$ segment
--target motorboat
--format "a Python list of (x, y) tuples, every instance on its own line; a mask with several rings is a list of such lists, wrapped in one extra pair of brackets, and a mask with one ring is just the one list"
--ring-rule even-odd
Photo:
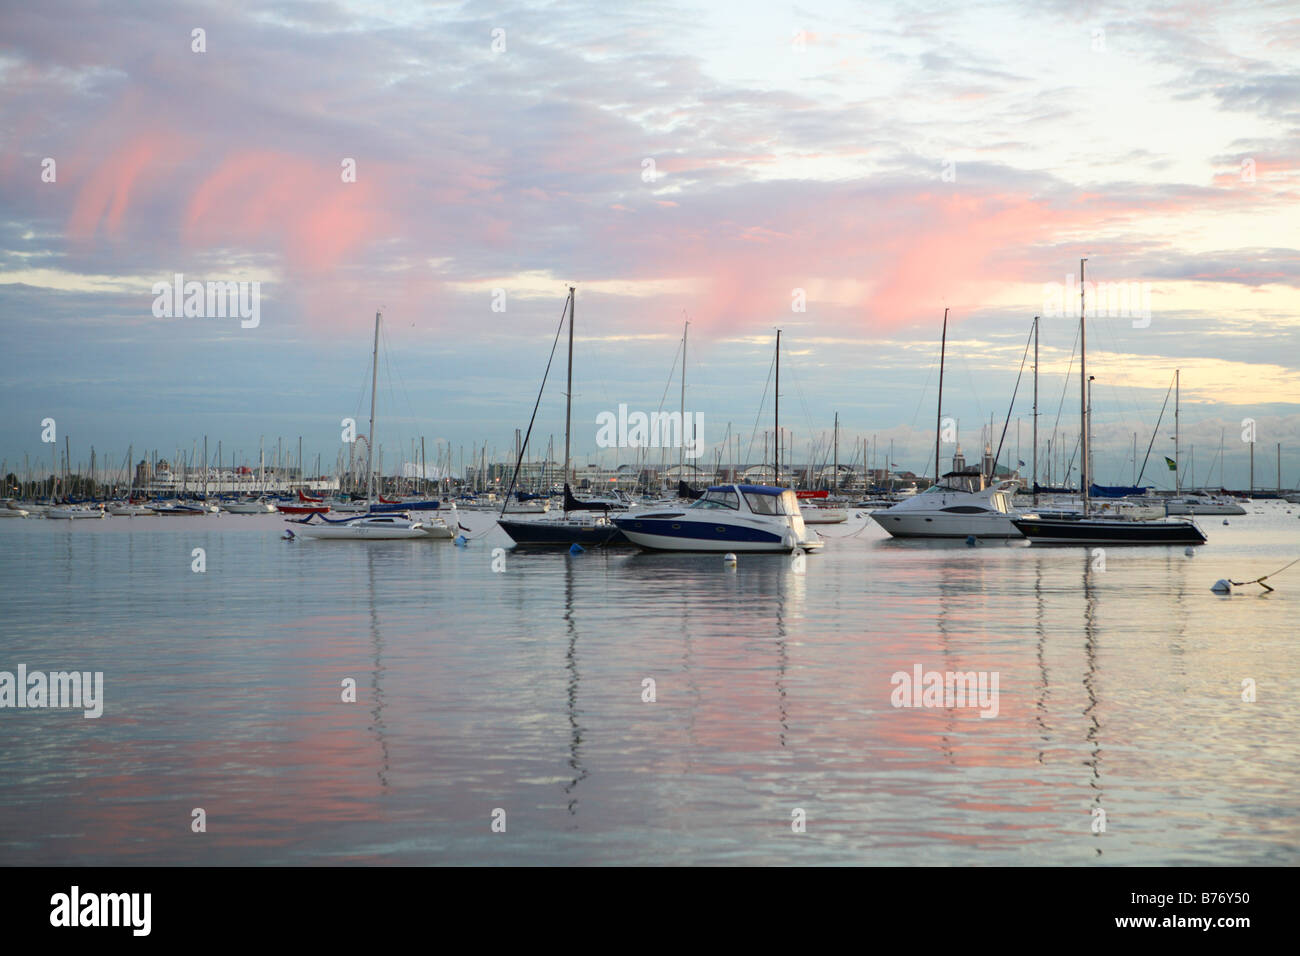
[(835, 524), (847, 521), (848, 513), (846, 509), (834, 504), (809, 505), (805, 507), (801, 502), (801, 512), (805, 525)]
[(1166, 506), (1168, 515), (1243, 515), (1248, 513), (1236, 500), (1230, 497), (1194, 493), (1167, 499)]
[(795, 494), (792, 490), (762, 485), (728, 484), (710, 487), (703, 496), (687, 505), (666, 510), (652, 510), (614, 517), (612, 522), (634, 544), (646, 550), (724, 552), (785, 552), (818, 550), (823, 542), (809, 538)]
[(29, 516), (30, 512), (24, 508), (20, 507), (13, 499), (6, 499), (0, 509), (0, 518), (21, 518)]
[(278, 510), (275, 504), (262, 499), (244, 499), (246, 500), (224, 501), (220, 504), (221, 510), (231, 514), (260, 514), (273, 513)]
[(1015, 479), (1008, 479), (986, 486), (984, 474), (976, 468), (945, 473), (942, 480), (925, 491), (885, 508), (872, 511), (871, 518), (893, 537), (960, 538), (1017, 538), (1022, 535), (1011, 520), (1017, 515), (1010, 502), (1019, 482)]

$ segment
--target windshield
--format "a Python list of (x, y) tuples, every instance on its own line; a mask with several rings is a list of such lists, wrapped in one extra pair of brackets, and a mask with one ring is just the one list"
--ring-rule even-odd
[(781, 507), (783, 496), (768, 495), (750, 492), (745, 492), (746, 501), (753, 512), (760, 515), (779, 515), (784, 513)]
[(706, 509), (727, 508), (739, 511), (739, 502), (738, 497), (734, 490), (707, 491), (704, 496), (698, 499), (689, 506), (694, 509)]

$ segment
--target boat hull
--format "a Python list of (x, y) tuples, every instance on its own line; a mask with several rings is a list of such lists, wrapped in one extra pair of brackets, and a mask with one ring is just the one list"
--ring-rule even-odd
[(1022, 534), (1009, 515), (999, 513), (954, 515), (950, 514), (915, 512), (894, 513), (891, 509), (871, 512), (871, 518), (892, 536), (902, 538), (966, 538), (972, 536), (979, 538), (1021, 538)]
[(628, 540), (619, 528), (609, 524), (541, 520), (523, 521), (500, 519), (497, 524), (514, 542), (518, 547), (570, 547), (573, 543), (585, 547), (609, 547), (629, 544)]
[(1207, 537), (1194, 522), (1185, 522), (1101, 520), (1080, 518), (1049, 518), (1026, 516), (1015, 520), (1015, 524), (1023, 535), (1035, 544), (1094, 545), (1198, 545), (1206, 543)]
[(791, 529), (777, 531), (734, 522), (725, 524), (713, 522), (673, 519), (628, 517), (614, 519), (617, 526), (632, 543), (645, 550), (662, 551), (729, 552), (762, 552), (789, 553), (795, 550), (815, 550), (821, 547), (821, 542), (799, 540)]

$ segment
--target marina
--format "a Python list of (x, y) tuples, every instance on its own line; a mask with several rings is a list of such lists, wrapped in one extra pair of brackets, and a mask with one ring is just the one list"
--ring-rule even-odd
[[(918, 927), (1016, 929), (1029, 938), (1182, 928), (1238, 948), (1280, 918), (1282, 870), (1300, 866), (1300, 251), (1297, 239), (1299, 20), (1282, 4), (859, 4), (478, 4), (335, 2), (132, 5), (46, 0), (7, 6), (0, 44), (0, 197), (0, 410), (0, 864), (14, 872), (6, 929), (80, 939), (339, 944), (339, 913), (417, 933), (430, 925), (425, 868), (482, 868), (481, 908), (522, 898), (552, 925), (576, 897), (506, 884), (648, 868), (884, 868), (875, 902), (911, 946)], [(638, 927), (663, 908), (621, 893), (611, 918)]]

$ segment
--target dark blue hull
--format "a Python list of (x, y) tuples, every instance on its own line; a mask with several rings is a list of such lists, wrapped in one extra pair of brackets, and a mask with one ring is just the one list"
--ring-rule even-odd
[(1081, 517), (1028, 517), (1013, 519), (1013, 523), (1022, 534), (1036, 544), (1066, 544), (1081, 545), (1100, 544), (1123, 545), (1199, 545), (1207, 542), (1205, 534), (1193, 522), (1135, 521), (1085, 519)]
[(619, 529), (611, 525), (585, 526), (572, 525), (551, 521), (523, 521), (500, 519), (497, 523), (519, 547), (569, 547), (573, 544), (588, 547), (629, 546), (629, 542)]

